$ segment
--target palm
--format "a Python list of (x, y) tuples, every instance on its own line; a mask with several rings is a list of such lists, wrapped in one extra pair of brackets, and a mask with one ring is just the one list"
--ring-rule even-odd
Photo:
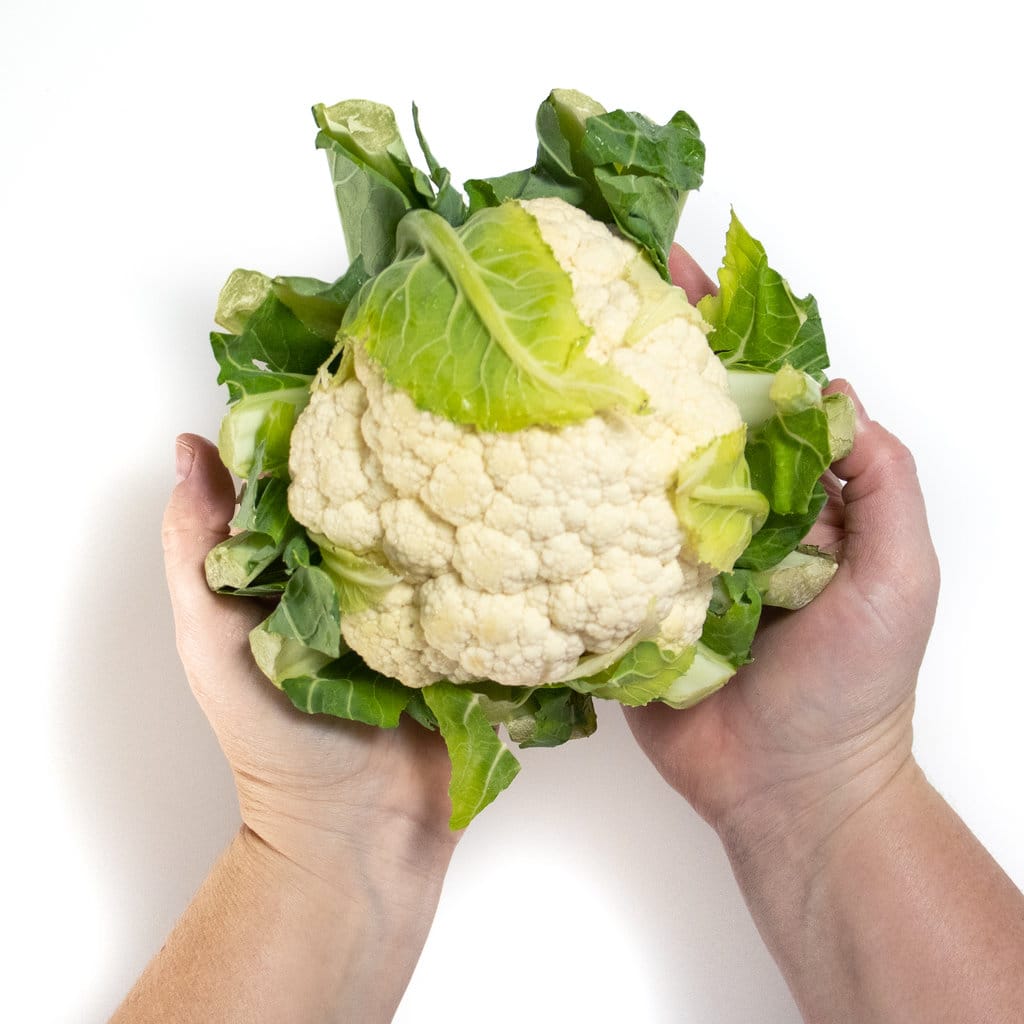
[(881, 585), (861, 569), (856, 546), (864, 542), (854, 510), (845, 505), (835, 480), (829, 481), (830, 501), (809, 540), (836, 553), (841, 563), (835, 578), (820, 597), (799, 612), (766, 612), (754, 644), (754, 663), (742, 668), (724, 689), (690, 711), (676, 712), (659, 705), (630, 712), (630, 723), (640, 743), (657, 767), (707, 819), (715, 823), (763, 788), (812, 775), (845, 756), (851, 745), (873, 738), (874, 732), (911, 703), (916, 671), (930, 626), (933, 600), (932, 564), (922, 562), (921, 571)]
[[(824, 480), (830, 498), (808, 540), (835, 553), (841, 562), (835, 578), (817, 599), (799, 612), (766, 611), (755, 642), (753, 663), (742, 668), (724, 689), (689, 711), (677, 712), (659, 704), (626, 712), (641, 747), (670, 784), (679, 790), (706, 819), (717, 825), (735, 809), (778, 784), (816, 777), (872, 742), (893, 723), (908, 723), (916, 674), (933, 618), (938, 577), (912, 460), (904, 447), (860, 411), (855, 451), (835, 468), (848, 483), (830, 472)], [(673, 255), (673, 276), (693, 301), (714, 289), (712, 283), (678, 248)]]

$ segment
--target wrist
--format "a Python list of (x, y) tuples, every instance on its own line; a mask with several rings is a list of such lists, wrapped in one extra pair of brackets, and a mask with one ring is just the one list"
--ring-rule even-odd
[(916, 815), (935, 793), (908, 750), (903, 756), (879, 759), (871, 771), (857, 776), (797, 814), (782, 817), (785, 808), (778, 808), (780, 820), (776, 826), (732, 834), (725, 846), (732, 868), (763, 940), (779, 966), (807, 1019), (822, 1020), (821, 1010), (850, 983), (831, 960), (828, 952), (843, 948), (844, 941), (854, 941), (849, 932), (849, 905), (864, 899), (866, 880), (858, 874), (857, 864), (870, 860), (876, 846), (884, 843), (893, 823)]
[(285, 807), (277, 794), (254, 793), (252, 785), (239, 789), (246, 840), (268, 859), (282, 860), (331, 888), (358, 880), (367, 891), (401, 892), (408, 888), (438, 894), (460, 834), (449, 830), (446, 821), (426, 821), (412, 816), (384, 811), (379, 807), (365, 808), (337, 803), (325, 807), (302, 797), (290, 797)]
[(258, 877), (267, 884), (288, 888), (295, 897), (337, 912), (368, 912), (374, 925), (391, 926), (405, 934), (414, 935), (422, 928), (424, 937), (432, 920), (455, 842), (443, 837), (428, 836), (421, 829), (399, 823), (389, 832), (340, 829), (334, 832), (310, 831), (300, 827), (270, 829), (266, 835), (245, 822), (238, 838), (245, 857)]
[[(260, 903), (273, 923), (273, 935), (264, 937), (277, 968), (288, 961), (287, 975), (300, 976), (318, 993), (317, 1003), (330, 1008), (329, 1019), (381, 1022), (391, 1020), (419, 958), (430, 929), (440, 895), (447, 858), (435, 859), (428, 869), (420, 865), (405, 872), (398, 861), (386, 855), (375, 861), (371, 853), (351, 846), (347, 860), (334, 855), (326, 872), (327, 860), (313, 866), (297, 862), (244, 825), (228, 854), (235, 859), (245, 899)], [(388, 963), (386, 975), (381, 973), (381, 962)]]
[(747, 863), (801, 863), (824, 855), (831, 838), (897, 781), (913, 774), (917, 767), (911, 752), (913, 703), (909, 702), (882, 721), (838, 745), (773, 756), (770, 764), (762, 764), (750, 771), (741, 796), (711, 820), (735, 869)]

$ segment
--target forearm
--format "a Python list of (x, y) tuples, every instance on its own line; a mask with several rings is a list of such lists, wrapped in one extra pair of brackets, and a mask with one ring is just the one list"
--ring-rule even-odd
[(444, 865), (415, 879), (369, 880), (356, 862), (350, 871), (339, 869), (336, 883), (316, 876), (271, 849), (247, 829), (242, 831), (219, 860), (164, 946), (112, 1019), (111, 1024), (203, 1021), (305, 1024), (390, 1021), (403, 993), (427, 935), (441, 887)]
[(753, 852), (735, 846), (731, 851), (734, 869), (764, 939), (778, 962), (808, 1023), (917, 1021), (996, 1024), (1019, 1020), (1024, 1009), (1024, 897), (920, 772), (911, 759), (895, 773), (886, 786), (823, 834), (820, 842), (803, 843), (798, 835), (777, 846), (765, 845)]

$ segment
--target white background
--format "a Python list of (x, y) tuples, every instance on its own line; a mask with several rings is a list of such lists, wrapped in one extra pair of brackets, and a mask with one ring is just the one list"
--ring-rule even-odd
[[(2, 861), (5, 1019), (40, 1022), (103, 1021), (154, 952), (238, 823), (230, 777), (176, 661), (160, 556), (158, 522), (173, 479), (173, 436), (184, 429), (214, 434), (224, 401), (206, 339), (218, 286), (235, 265), (332, 279), (345, 265), (324, 157), (314, 149), (311, 104), (362, 95), (396, 106), (407, 129), (414, 98), (434, 150), (459, 181), (532, 163), (534, 109), (552, 86), (569, 86), (662, 120), (682, 106), (698, 120), (708, 147), (706, 185), (687, 205), (679, 237), (708, 268), (717, 266), (731, 203), (799, 292), (818, 296), (837, 374), (854, 380), (870, 410), (916, 451), (944, 573), (942, 600), (920, 687), (915, 749), (927, 772), (1019, 885), (1024, 881), (1020, 546), (1021, 178), (1017, 36), (995, 3), (725, 4), (584, 4), (402, 4), (5, 2), (0, 10), (0, 246), (5, 571)], [(432, 935), (398, 1016), (401, 1022), (621, 1021), (796, 1022), (799, 1015), (751, 925), (714, 835), (661, 782), (632, 745), (615, 707), (606, 707), (593, 740), (552, 751), (527, 752), (519, 780), (473, 826), (456, 855)]]

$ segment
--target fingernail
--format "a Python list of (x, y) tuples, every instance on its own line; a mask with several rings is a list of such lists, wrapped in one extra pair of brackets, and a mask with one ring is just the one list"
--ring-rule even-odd
[(194, 449), (186, 442), (180, 438), (176, 440), (175, 455), (176, 480), (179, 484), (185, 480), (189, 475), (193, 466), (195, 455)]
[(835, 379), (829, 389), (844, 393), (851, 400), (854, 410), (856, 428), (858, 432), (870, 421), (858, 394), (850, 382), (844, 379)]

